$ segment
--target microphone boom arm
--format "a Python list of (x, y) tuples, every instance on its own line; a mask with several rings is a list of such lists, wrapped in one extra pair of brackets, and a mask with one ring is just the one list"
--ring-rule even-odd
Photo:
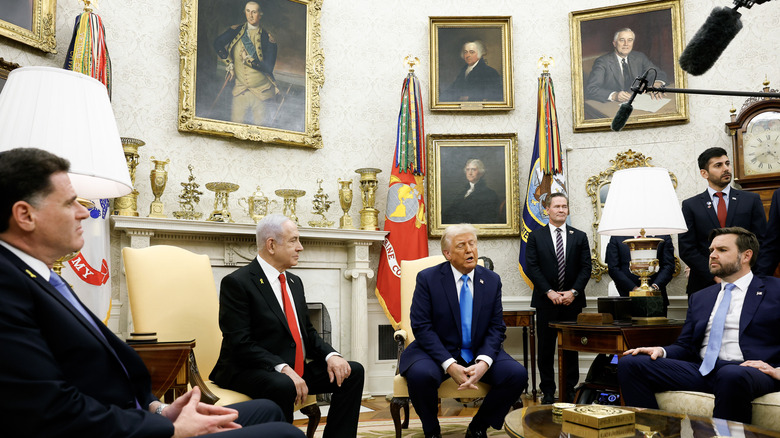
[(721, 90), (688, 89), (672, 88), (663, 86), (659, 87), (655, 87), (647, 86), (644, 90), (644, 92), (673, 93), (689, 94), (710, 95), (733, 96), (756, 97), (761, 97), (780, 98), (780, 93), (764, 92), (737, 91)]

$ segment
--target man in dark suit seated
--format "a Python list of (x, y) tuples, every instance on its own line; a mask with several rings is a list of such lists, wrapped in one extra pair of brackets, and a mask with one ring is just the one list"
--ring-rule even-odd
[(86, 308), (62, 278), (50, 269), (58, 258), (80, 249), (83, 245), (81, 221), (88, 217), (88, 210), (78, 203), (68, 176), (69, 161), (38, 149), (14, 149), (0, 153), (0, 313), (0, 349), (5, 357), (0, 363), (0, 421), (3, 429), (0, 435), (12, 437), (103, 437), (107, 438), (188, 437), (227, 431), (225, 437), (304, 437), (301, 431), (285, 423), (282, 411), (269, 400), (254, 400), (225, 408), (199, 403), (200, 390), (196, 387), (169, 405), (163, 404), (151, 394), (150, 376), (140, 357)]
[(759, 246), (756, 236), (742, 227), (717, 228), (711, 232), (710, 257), (711, 273), (723, 281), (691, 295), (685, 323), (675, 344), (664, 347), (644, 347), (628, 350), (618, 363), (618, 378), (626, 405), (658, 409), (654, 393), (672, 390), (687, 390), (715, 394), (713, 417), (750, 424), (752, 417), (752, 400), (762, 395), (780, 390), (780, 382), (762, 370), (761, 366), (780, 366), (780, 340), (777, 335), (780, 330), (780, 279), (754, 276), (750, 268), (755, 264)]
[[(652, 72), (648, 75), (648, 79), (655, 80), (654, 86), (659, 87), (663, 85), (666, 80), (666, 73), (661, 70), (643, 53), (633, 50), (635, 34), (630, 28), (623, 28), (616, 32), (612, 43), (614, 50), (597, 58), (594, 63), (586, 82), (584, 94), (586, 99), (602, 102), (627, 102), (632, 95), (631, 86), (637, 76), (641, 76), (650, 68), (656, 69), (657, 76)], [(652, 94), (651, 98), (657, 98), (661, 96)]]
[(729, 187), (732, 178), (730, 161), (725, 150), (719, 147), (712, 147), (701, 153), (698, 158), (698, 164), (701, 176), (708, 181), (708, 187), (704, 192), (684, 200), (682, 204), (682, 211), (688, 231), (678, 236), (679, 252), (682, 261), (686, 263), (690, 269), (686, 291), (689, 296), (697, 291), (721, 281), (710, 272), (708, 257), (709, 232), (713, 229), (723, 227), (742, 227), (754, 233), (758, 239), (760, 245), (763, 245), (766, 228), (766, 217), (759, 195)]
[(780, 261), (780, 189), (777, 189), (773, 194), (769, 211), (767, 228), (765, 240), (762, 244), (762, 248), (758, 259), (757, 274), (769, 276), (773, 275)]
[[(549, 326), (550, 321), (573, 321), (586, 305), (585, 288), (590, 277), (592, 265), (588, 240), (585, 233), (567, 225), (566, 220), (569, 214), (568, 200), (563, 193), (554, 193), (548, 199), (549, 224), (532, 232), (529, 236), (526, 252), (527, 274), (534, 286), (531, 304), (537, 311), (536, 321), (537, 327), (538, 357), (537, 361), (540, 374), (540, 387), (543, 393), (542, 404), (552, 404), (555, 399), (554, 395), (556, 388), (554, 366), (554, 360), (557, 343), (557, 330)], [(578, 352), (568, 350), (563, 352), (568, 374), (565, 378), (567, 388), (559, 388), (560, 400), (574, 403), (575, 388), (579, 378)]]
[(258, 254), (250, 263), (225, 277), (221, 282), (219, 319), (223, 340), (219, 358), (209, 378), (220, 386), (244, 393), (254, 398), (267, 398), (276, 402), (283, 410), (288, 421), (292, 422), (294, 404), (303, 402), (308, 394), (333, 393), (323, 438), (356, 437), (364, 378), (362, 364), (346, 360), (331, 346), (323, 340), (310, 322), (303, 284), (299, 277), (286, 270), (298, 264), (299, 252), (303, 250), (298, 229), (295, 223), (281, 214), (273, 214), (262, 219), (256, 226)]
[(449, 376), (463, 389), (476, 388), (476, 383), (481, 381), (491, 385), (491, 389), (467, 429), (465, 437), (486, 437), (486, 431), (489, 426), (499, 430), (512, 404), (516, 402), (527, 385), (527, 370), (503, 350), (502, 345), (505, 335), (501, 297), (501, 280), (497, 274), (477, 264), (478, 259), (476, 229), (472, 225), (461, 224), (447, 227), (441, 241), (442, 252), (448, 261), (421, 271), (418, 275), (410, 312), (410, 322), (415, 339), (401, 355), (399, 372), (406, 377), (411, 401), (422, 422), (425, 437), (441, 437), (441, 432), (437, 417), (437, 389)]
[[(630, 272), (630, 249), (623, 241), (633, 236), (611, 236), (606, 249), (605, 260), (608, 267), (608, 272), (621, 296), (628, 297), (631, 291), (640, 286), (640, 277)], [(674, 248), (671, 236), (667, 235), (655, 236), (662, 239), (657, 249), (658, 271), (650, 277), (649, 285), (662, 293), (665, 313), (669, 303), (666, 287), (673, 277), (675, 267)]]

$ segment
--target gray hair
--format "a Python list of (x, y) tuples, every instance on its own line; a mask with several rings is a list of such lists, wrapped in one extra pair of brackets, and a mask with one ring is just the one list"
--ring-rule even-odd
[(482, 41), (480, 40), (475, 40), (473, 41), (467, 41), (462, 47), (461, 54), (461, 58), (463, 58), (463, 52), (467, 44), (474, 44), (476, 47), (479, 59), (480, 58), (482, 58), (486, 53), (486, 49)]
[(449, 249), (451, 247), (452, 239), (456, 236), (462, 234), (469, 233), (473, 235), (477, 240), (477, 229), (473, 225), (466, 223), (462, 223), (460, 224), (450, 225), (445, 229), (441, 239), (441, 248), (442, 252)]
[(464, 174), (466, 170), (466, 169), (469, 165), (473, 163), (477, 168), (478, 171), (480, 175), (480, 177), (484, 175), (485, 173), (485, 168), (484, 164), (480, 159), (472, 158), (473, 159), (468, 159), (465, 166), (464, 167)]
[(619, 33), (624, 32), (631, 32), (634, 36), (635, 39), (635, 32), (631, 29), (627, 27), (620, 29), (615, 33), (613, 38), (613, 42), (616, 42), (618, 38)]
[(270, 238), (272, 238), (278, 242), (280, 242), (283, 236), (283, 225), (292, 219), (277, 213), (266, 216), (256, 224), (256, 238), (258, 251), (262, 250), (265, 246), (265, 242)]

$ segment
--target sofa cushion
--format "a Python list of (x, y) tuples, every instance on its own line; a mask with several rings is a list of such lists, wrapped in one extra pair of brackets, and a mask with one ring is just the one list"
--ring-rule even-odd
[[(714, 406), (714, 394), (691, 391), (667, 391), (655, 394), (660, 409), (669, 412), (711, 417)], [(775, 392), (756, 398), (753, 402), (753, 412), (752, 425), (780, 432), (780, 392)]]

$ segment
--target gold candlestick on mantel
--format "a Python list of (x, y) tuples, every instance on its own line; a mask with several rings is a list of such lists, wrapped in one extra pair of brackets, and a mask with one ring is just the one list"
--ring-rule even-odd
[(289, 218), (298, 225), (298, 218), (296, 215), (296, 210), (297, 198), (305, 195), (306, 192), (302, 190), (292, 189), (279, 189), (275, 191), (276, 195), (283, 198), (283, 214)]
[(223, 182), (210, 182), (205, 185), (207, 189), (215, 192), (214, 210), (206, 221), (221, 222), (234, 223), (230, 212), (229, 211), (229, 193), (239, 189), (239, 185), (233, 183)]
[(379, 211), (374, 207), (375, 203), (375, 193), (378, 182), (377, 174), (381, 173), (381, 169), (375, 168), (360, 168), (355, 171), (361, 175), (360, 181), (361, 195), (364, 209), (360, 210), (361, 230), (378, 230), (378, 215)]
[(120, 137), (128, 168), (133, 189), (131, 193), (114, 199), (114, 210), (112, 214), (122, 216), (139, 216), (137, 208), (137, 200), (139, 192), (135, 188), (136, 176), (135, 172), (138, 164), (139, 159), (138, 148), (145, 145), (144, 141), (138, 139), (126, 137)]
[(336, 181), (340, 184), (339, 193), (339, 199), (340, 205), (344, 213), (339, 222), (341, 229), (354, 229), (353, 219), (349, 214), (353, 199), (353, 192), (351, 188), (352, 180), (343, 180), (339, 179)]
[(157, 160), (153, 155), (150, 159), (154, 164), (154, 168), (150, 174), (151, 185), (152, 191), (155, 197), (150, 206), (150, 212), (148, 217), (161, 218), (166, 218), (164, 211), (164, 206), (161, 200), (161, 198), (167, 183), (167, 179), (168, 175), (165, 166), (170, 162), (170, 158), (165, 160), (166, 161)]

